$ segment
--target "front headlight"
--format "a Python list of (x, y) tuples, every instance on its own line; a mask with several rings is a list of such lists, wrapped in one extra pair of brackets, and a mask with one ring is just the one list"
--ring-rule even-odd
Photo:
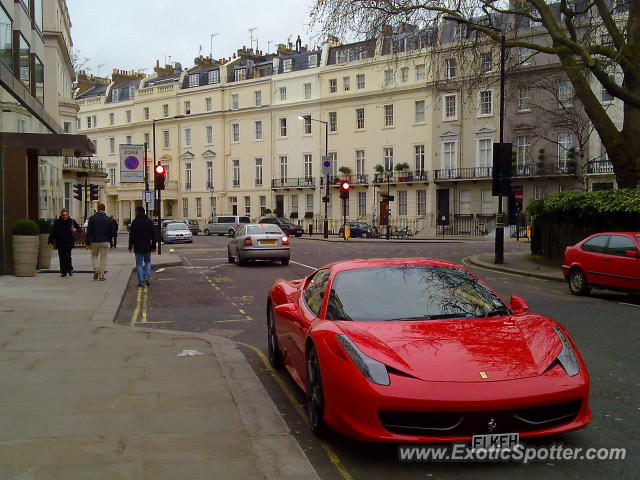
[(559, 327), (553, 326), (554, 329), (560, 339), (562, 345), (562, 349), (557, 358), (558, 361), (569, 376), (574, 376), (578, 374), (580, 370), (579, 362), (575, 353), (570, 343)]
[(386, 386), (390, 384), (390, 379), (385, 365), (382, 363), (365, 355), (353, 342), (346, 334), (338, 334), (337, 338), (347, 353), (351, 358), (363, 375), (370, 381), (377, 384)]

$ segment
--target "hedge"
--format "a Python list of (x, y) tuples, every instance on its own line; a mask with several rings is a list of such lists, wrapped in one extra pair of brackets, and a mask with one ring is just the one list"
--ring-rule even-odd
[(587, 225), (600, 228), (617, 230), (624, 229), (637, 230), (640, 226), (640, 189), (626, 189), (624, 190), (606, 190), (582, 193), (576, 192), (563, 192), (556, 195), (532, 201), (528, 205), (527, 210), (536, 223), (560, 223), (579, 226)]

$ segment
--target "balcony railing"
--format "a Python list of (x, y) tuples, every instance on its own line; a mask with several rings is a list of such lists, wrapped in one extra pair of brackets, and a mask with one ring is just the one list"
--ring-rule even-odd
[(386, 173), (378, 173), (374, 174), (373, 183), (386, 183), (387, 179), (391, 183), (404, 183), (425, 182), (429, 182), (429, 176), (427, 171), (423, 170), (418, 170), (416, 171), (404, 171), (400, 172), (396, 171), (389, 175)]
[(492, 167), (472, 167), (470, 168), (440, 169), (434, 171), (434, 181), (451, 180), (466, 180), (489, 179), (492, 175)]
[(566, 164), (558, 163), (538, 163), (532, 162), (519, 165), (513, 165), (512, 177), (531, 177), (546, 176), (569, 175), (575, 175), (577, 170), (575, 162), (567, 162)]
[(283, 189), (292, 188), (315, 188), (314, 178), (310, 177), (301, 177), (297, 178), (288, 178), (272, 179), (272, 189), (285, 188)]
[(103, 166), (102, 161), (84, 158), (68, 157), (63, 158), (63, 168), (70, 169), (87, 170), (94, 173), (105, 173), (105, 170)]
[(607, 160), (602, 160), (598, 161), (592, 161), (587, 163), (587, 174), (614, 174), (613, 167), (611, 162)]

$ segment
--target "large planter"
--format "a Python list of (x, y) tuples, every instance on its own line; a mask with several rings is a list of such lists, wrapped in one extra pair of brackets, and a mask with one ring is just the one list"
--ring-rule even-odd
[(13, 255), (15, 275), (24, 277), (31, 276), (35, 276), (38, 259), (39, 244), (40, 240), (39, 235), (13, 235)]
[(45, 234), (39, 234), (39, 242), (38, 259), (37, 266), (38, 270), (47, 269), (51, 267), (52, 250), (48, 244), (49, 233)]

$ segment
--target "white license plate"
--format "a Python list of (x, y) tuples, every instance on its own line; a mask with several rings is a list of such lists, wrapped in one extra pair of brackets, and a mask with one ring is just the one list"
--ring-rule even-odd
[(495, 434), (475, 435), (473, 436), (471, 445), (473, 449), (488, 449), (492, 448), (497, 449), (508, 449), (513, 447), (519, 443), (519, 433), (506, 433), (504, 434)]

